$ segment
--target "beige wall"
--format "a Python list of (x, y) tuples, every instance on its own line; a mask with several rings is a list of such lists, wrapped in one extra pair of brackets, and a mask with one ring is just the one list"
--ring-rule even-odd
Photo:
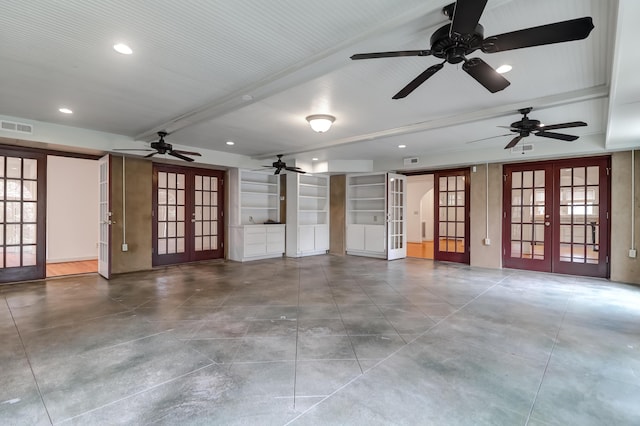
[[(487, 177), (486, 173), (487, 169), (485, 165), (476, 165), (476, 171), (470, 174), (471, 203), (470, 208), (470, 265), (489, 268), (501, 268), (502, 262), (501, 248), (502, 224), (502, 164), (491, 164), (488, 166), (489, 174), (489, 208), (488, 213), (489, 233), (487, 234)], [(490, 239), (490, 245), (486, 246), (483, 241), (487, 235)]]
[(128, 246), (128, 252), (122, 252), (123, 234), (123, 199), (122, 195), (123, 179), (123, 157), (111, 156), (111, 203), (114, 223), (111, 228), (111, 270), (112, 274), (152, 269), (152, 263), (152, 161), (127, 157), (125, 161), (126, 201), (126, 242)]
[(346, 222), (345, 218), (346, 210), (346, 175), (335, 175), (330, 177), (330, 254), (344, 255), (346, 251), (346, 243), (345, 238)]
[(628, 256), (631, 245), (631, 211), (634, 211), (635, 229), (635, 247), (637, 251), (640, 239), (640, 151), (635, 151), (635, 191), (633, 203), (631, 199), (631, 151), (612, 154), (612, 191), (611, 222), (612, 226), (611, 233), (611, 280), (637, 284), (640, 284), (640, 258), (633, 259)]

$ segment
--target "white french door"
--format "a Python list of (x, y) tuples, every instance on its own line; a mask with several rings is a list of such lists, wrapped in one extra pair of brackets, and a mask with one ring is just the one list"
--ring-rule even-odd
[(387, 259), (392, 260), (406, 257), (407, 250), (406, 245), (406, 210), (407, 206), (406, 193), (406, 176), (397, 174), (387, 173), (387, 219)]
[(110, 187), (110, 155), (108, 154), (99, 159), (99, 194), (100, 228), (99, 239), (98, 262), (98, 271), (100, 275), (108, 279), (110, 278), (110, 240), (111, 234), (110, 230), (112, 222), (111, 218), (112, 214), (111, 210)]

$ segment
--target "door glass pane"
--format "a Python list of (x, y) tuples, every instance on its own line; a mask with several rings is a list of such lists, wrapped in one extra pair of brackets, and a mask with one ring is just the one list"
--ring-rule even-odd
[(22, 163), (21, 158), (10, 157), (6, 157), (6, 165), (7, 169), (6, 176), (9, 178), (22, 178)]
[(526, 259), (544, 259), (545, 229), (544, 223), (545, 219), (545, 170), (511, 171), (511, 200), (512, 204), (510, 221), (511, 235), (511, 257)]

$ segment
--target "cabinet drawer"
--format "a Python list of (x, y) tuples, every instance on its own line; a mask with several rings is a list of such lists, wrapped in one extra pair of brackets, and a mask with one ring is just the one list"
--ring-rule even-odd
[(245, 239), (244, 244), (247, 245), (260, 244), (264, 245), (267, 241), (267, 237), (265, 233), (263, 232), (261, 233), (245, 233)]

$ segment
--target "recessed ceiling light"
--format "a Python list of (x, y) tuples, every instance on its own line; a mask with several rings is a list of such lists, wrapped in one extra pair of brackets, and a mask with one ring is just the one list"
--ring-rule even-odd
[(234, 145), (236, 144), (232, 141), (227, 141), (226, 144), (230, 146)]
[(59, 112), (66, 114), (71, 114), (74, 112), (71, 109), (64, 107), (60, 108), (59, 107)]
[(133, 53), (132, 49), (127, 45), (122, 43), (118, 43), (113, 46), (114, 50), (118, 52), (119, 53), (126, 55), (129, 55)]
[(318, 158), (317, 157), (313, 157), (312, 160), (313, 161), (318, 161)]
[(402, 149), (406, 148), (406, 145), (402, 144), (397, 146), (399, 147), (398, 148)]
[(496, 71), (501, 74), (507, 73), (508, 72), (512, 70), (512, 66), (507, 64), (504, 64), (497, 68)]

